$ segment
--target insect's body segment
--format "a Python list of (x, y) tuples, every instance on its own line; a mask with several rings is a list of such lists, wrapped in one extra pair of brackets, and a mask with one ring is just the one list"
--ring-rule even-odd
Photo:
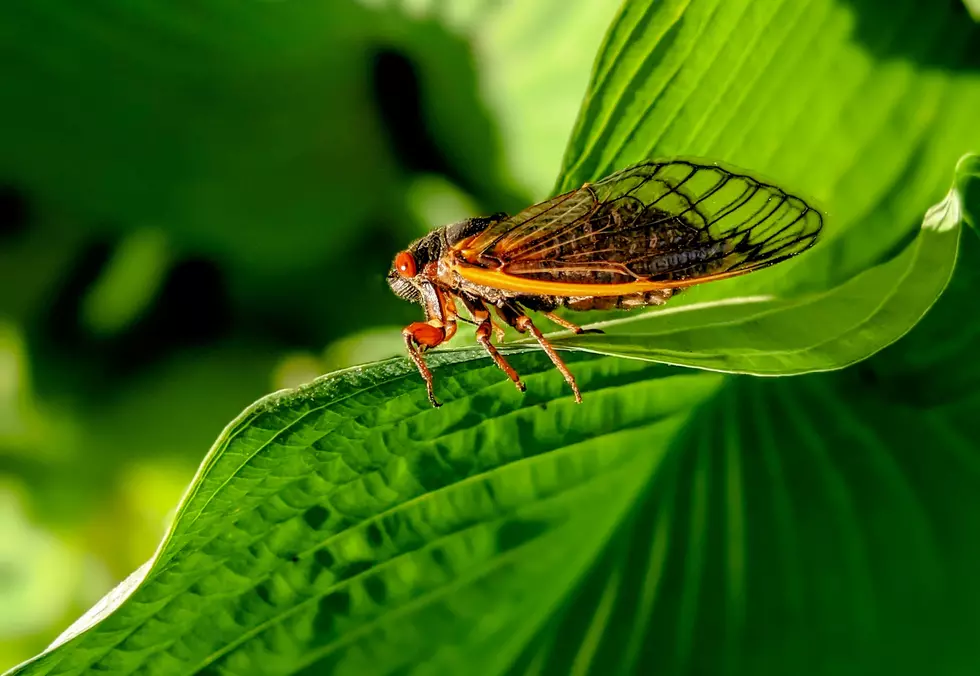
[(491, 334), (503, 332), (491, 319), (490, 307), (502, 321), (523, 333), (530, 332), (566, 378), (578, 402), (582, 399), (574, 378), (523, 309), (544, 312), (549, 319), (580, 334), (581, 328), (550, 313), (561, 306), (574, 310), (628, 309), (662, 304), (687, 286), (752, 272), (798, 254), (813, 244), (822, 226), (822, 216), (803, 201), (754, 178), (711, 165), (678, 161), (644, 163), (528, 208), (513, 217), (502, 214), (462, 221), (432, 231), (398, 255), (387, 279), (396, 295), (422, 304), (428, 321), (412, 323), (403, 332), (408, 351), (426, 382), (430, 401), (436, 406), (431, 376), (421, 353), (453, 337), (458, 319), (456, 300), (477, 325), (476, 339), (521, 391), (524, 387), (518, 376), (491, 343)]

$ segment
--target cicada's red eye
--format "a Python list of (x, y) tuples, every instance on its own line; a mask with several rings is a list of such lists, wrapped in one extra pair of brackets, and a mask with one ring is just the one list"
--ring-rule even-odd
[(402, 251), (395, 257), (394, 264), (395, 268), (402, 277), (409, 278), (414, 277), (417, 273), (417, 268), (415, 260), (411, 253), (407, 251)]

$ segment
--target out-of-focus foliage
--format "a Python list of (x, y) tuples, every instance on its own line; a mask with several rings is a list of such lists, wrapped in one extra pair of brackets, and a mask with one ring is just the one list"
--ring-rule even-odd
[(975, 20), (980, 21), (980, 1), (976, 0), (964, 0), (964, 3), (968, 10)]
[[(400, 353), (398, 328), (420, 311), (391, 297), (382, 280), (393, 252), (434, 224), (478, 212), (513, 210), (559, 186), (569, 187), (649, 155), (708, 155), (741, 165), (816, 196), (831, 212), (826, 243), (795, 261), (743, 279), (694, 290), (640, 321), (643, 358), (664, 359), (659, 332), (702, 364), (784, 348), (797, 364), (819, 354), (863, 356), (898, 337), (929, 307), (948, 275), (955, 246), (912, 266), (924, 240), (913, 241), (928, 207), (942, 200), (960, 155), (979, 146), (980, 37), (960, 2), (648, 0), (588, 3), (467, 1), (247, 3), (224, 0), (194, 9), (161, 2), (78, 4), (14, 0), (0, 12), (0, 419), (0, 666), (29, 656), (153, 553), (195, 468), (221, 426), (257, 396), (331, 370)], [(719, 673), (958, 673), (978, 662), (980, 535), (976, 412), (980, 240), (965, 237), (951, 285), (920, 324), (891, 347), (841, 373), (775, 380), (725, 376), (605, 356), (567, 353), (588, 399), (576, 407), (544, 355), (516, 347), (512, 358), (529, 383), (523, 396), (473, 351), (433, 356), (444, 408), (428, 410), (417, 376), (403, 358), (343, 373), (252, 407), (223, 434), (187, 495), (160, 554), (70, 632), (88, 631), (25, 668), (23, 673), (205, 669), (253, 673), (273, 668), (385, 674), (421, 661), (443, 673)], [(789, 302), (849, 289), (857, 295), (850, 314), (740, 314), (711, 328), (695, 303), (772, 294)], [(976, 223), (977, 173), (962, 163), (952, 197)], [(806, 324), (825, 330), (862, 316), (830, 343), (808, 339)], [(948, 207), (923, 232), (942, 232), (957, 220)]]

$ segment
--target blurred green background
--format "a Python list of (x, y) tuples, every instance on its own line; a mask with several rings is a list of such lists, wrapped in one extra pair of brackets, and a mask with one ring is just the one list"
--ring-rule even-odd
[(7, 0), (0, 9), (0, 671), (39, 651), (84, 610), (152, 554), (183, 490), (224, 423), (261, 395), (340, 367), (400, 353), (400, 326), (420, 318), (420, 309), (394, 298), (383, 280), (395, 252), (428, 228), (469, 215), (517, 208), (546, 196), (554, 183), (596, 51), (619, 2), (603, 0), (565, 12), (559, 2), (419, 1), (396, 3), (341, 0), (296, 3), (213, 0), (207, 3)]

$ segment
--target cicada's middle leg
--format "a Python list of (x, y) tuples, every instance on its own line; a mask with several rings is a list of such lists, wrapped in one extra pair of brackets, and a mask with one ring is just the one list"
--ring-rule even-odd
[(497, 308), (498, 313), (503, 320), (521, 333), (530, 332), (549, 357), (571, 388), (577, 403), (582, 403), (582, 397), (574, 377), (567, 366), (541, 332), (534, 324), (529, 316), (518, 307), (508, 303)]
[(478, 325), (476, 331), (476, 340), (487, 352), (494, 362), (512, 381), (520, 392), (525, 391), (526, 387), (513, 367), (506, 361), (493, 344), (490, 338), (492, 333), (497, 333), (499, 339), (503, 331), (493, 323), (490, 313), (482, 301), (478, 299), (461, 296), (460, 299)]

